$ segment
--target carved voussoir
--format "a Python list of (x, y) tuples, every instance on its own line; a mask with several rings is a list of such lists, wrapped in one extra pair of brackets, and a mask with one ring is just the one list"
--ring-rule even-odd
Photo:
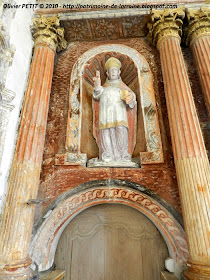
[(60, 24), (58, 16), (48, 17), (44, 17), (42, 14), (40, 18), (34, 18), (33, 21), (34, 25), (33, 30), (34, 28), (34, 32), (33, 36), (35, 41), (35, 45), (42, 43), (50, 45), (52, 48), (58, 52), (64, 50), (67, 46), (67, 42), (64, 38), (64, 28), (60, 27)]

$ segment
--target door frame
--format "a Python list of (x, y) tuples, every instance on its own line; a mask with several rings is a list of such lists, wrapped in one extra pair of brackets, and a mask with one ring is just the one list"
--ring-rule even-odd
[(72, 219), (81, 212), (92, 206), (107, 203), (114, 203), (127, 205), (137, 210), (149, 218), (158, 229), (162, 235), (168, 247), (170, 257), (173, 258), (175, 265), (175, 271), (182, 271), (189, 256), (184, 229), (180, 224), (176, 218), (180, 219), (180, 216), (172, 206), (164, 201), (158, 196), (146, 187), (128, 181), (114, 180), (103, 180), (101, 181), (95, 181), (77, 186), (58, 197), (46, 210), (43, 216), (34, 228), (34, 237), (32, 241), (30, 254), (33, 262), (37, 264), (39, 271), (44, 271), (49, 269), (53, 264), (55, 253), (59, 239), (63, 231)]

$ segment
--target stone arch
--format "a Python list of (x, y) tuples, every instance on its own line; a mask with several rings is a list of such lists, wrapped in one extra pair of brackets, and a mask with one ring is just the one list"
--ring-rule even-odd
[[(146, 150), (140, 153), (141, 163), (145, 164), (152, 163), (158, 163), (163, 162), (162, 144), (160, 134), (156, 104), (151, 70), (144, 56), (134, 49), (125, 45), (117, 44), (111, 44), (107, 45), (101, 45), (89, 50), (80, 56), (73, 68), (70, 79), (69, 104), (68, 120), (67, 124), (66, 147), (67, 154), (66, 164), (78, 164), (85, 165), (86, 161), (86, 155), (81, 153), (80, 145), (81, 141), (81, 131), (82, 109), (82, 87), (84, 70), (87, 66), (89, 60), (102, 53), (114, 52), (129, 57), (133, 62), (137, 70), (138, 81), (140, 89), (141, 108), (142, 110), (145, 135)], [(58, 155), (56, 157), (56, 164), (63, 163), (63, 157)]]
[(105, 203), (115, 203), (127, 205), (139, 211), (152, 221), (161, 233), (168, 247), (170, 257), (174, 259), (176, 269), (179, 270), (185, 264), (188, 259), (188, 252), (184, 230), (180, 224), (171, 212), (172, 208), (173, 207), (169, 206), (151, 191), (144, 187), (130, 182), (117, 180), (104, 180), (91, 182), (78, 186), (73, 189), (68, 191), (55, 200), (46, 211), (42, 219), (36, 226), (31, 248), (31, 255), (33, 262), (37, 264), (39, 271), (44, 271), (50, 268), (53, 263), (58, 241), (63, 231), (72, 219), (79, 213), (92, 206)]

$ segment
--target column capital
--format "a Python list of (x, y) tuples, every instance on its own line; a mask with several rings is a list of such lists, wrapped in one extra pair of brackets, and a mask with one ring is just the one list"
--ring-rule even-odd
[(148, 38), (158, 49), (161, 42), (168, 37), (175, 37), (181, 40), (183, 20), (185, 16), (185, 11), (184, 7), (179, 7), (181, 8), (174, 9), (156, 10), (152, 9), (150, 15), (150, 21), (147, 26), (149, 29)]
[(191, 45), (198, 39), (203, 36), (205, 36), (210, 35), (210, 9), (206, 7), (203, 7), (198, 10), (190, 9), (186, 9), (186, 14), (188, 22), (188, 25), (186, 29), (185, 30), (185, 41), (186, 45)]
[(33, 34), (35, 45), (42, 43), (47, 44), (54, 50), (58, 52), (65, 49), (67, 45), (67, 43), (65, 39), (64, 38), (64, 28), (60, 27), (60, 23), (58, 15), (50, 17), (45, 17), (42, 15), (38, 18), (34, 18), (33, 21), (34, 24), (33, 29), (34, 30)]

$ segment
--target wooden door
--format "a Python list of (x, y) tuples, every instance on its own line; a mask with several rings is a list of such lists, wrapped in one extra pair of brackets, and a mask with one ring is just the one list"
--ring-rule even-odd
[(114, 204), (104, 204), (89, 208), (75, 217), (66, 228), (61, 237), (58, 244), (55, 259), (56, 269), (62, 269), (66, 271), (65, 280), (160, 280), (160, 271), (164, 270), (164, 262), (168, 255), (167, 247), (160, 233), (150, 220), (136, 210), (127, 206)]

